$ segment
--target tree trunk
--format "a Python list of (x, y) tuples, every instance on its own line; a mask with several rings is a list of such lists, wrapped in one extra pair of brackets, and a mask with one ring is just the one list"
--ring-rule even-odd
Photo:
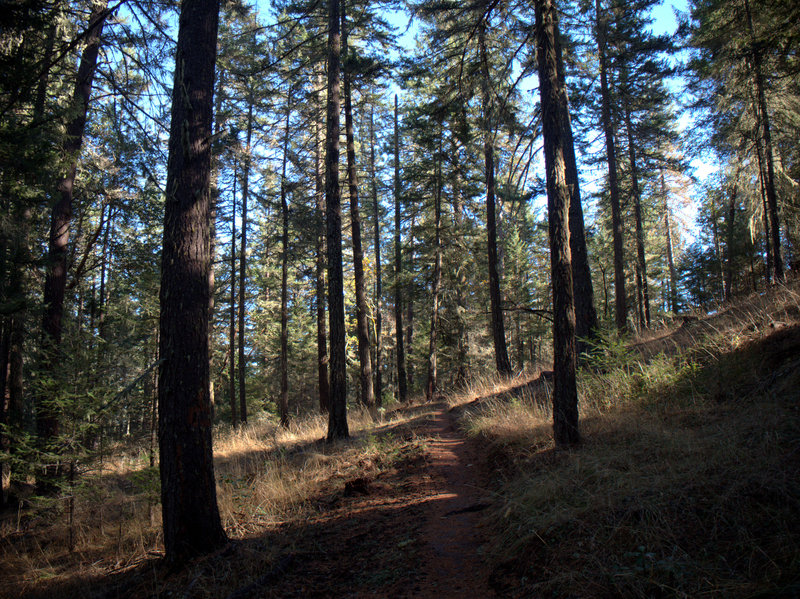
[[(8, 269), (3, 268), (0, 277), (5, 277), (7, 272), (8, 282), (0, 292), (5, 301), (20, 302), (19, 307), (5, 319), (2, 373), (2, 389), (0, 393), (3, 415), (2, 422), (7, 426), (15, 426), (21, 421), (24, 386), (24, 364), (25, 318), (27, 311), (27, 294), (23, 289), (23, 268), (30, 264), (29, 233), (32, 214), (30, 206), (18, 201), (14, 211), (14, 232), (2, 238), (11, 242), (5, 249), (8, 253)], [(50, 72), (48, 67), (39, 79), (30, 126), (37, 127), (43, 122)], [(0, 462), (0, 477), (2, 481), (2, 506), (7, 503), (11, 479), (11, 463)], [(48, 28), (42, 60), (44, 64), (50, 64), (55, 42), (56, 26), (54, 22)], [(13, 450), (5, 429), (0, 427), (0, 450), (10, 454)], [(8, 198), (11, 194), (4, 188), (3, 197)], [(10, 213), (11, 206), (6, 206), (5, 211)], [(3, 259), (7, 256), (4, 250)]]
[(537, 48), (548, 198), (548, 209), (553, 295), (554, 382), (553, 397), (554, 438), (557, 447), (569, 447), (579, 443), (576, 377), (575, 320), (573, 299), (571, 254), (569, 242), (569, 218), (570, 194), (566, 179), (566, 165), (564, 156), (563, 117), (567, 97), (559, 82), (556, 51), (557, 28), (555, 22), (555, 7), (552, 0), (537, 0), (535, 5)]
[(770, 226), (769, 209), (767, 200), (766, 185), (766, 169), (761, 137), (760, 132), (761, 127), (760, 116), (756, 98), (752, 100), (756, 123), (754, 134), (755, 143), (757, 154), (759, 187), (762, 201), (762, 220), (764, 231), (764, 239), (766, 263), (765, 276), (767, 285), (771, 284), (773, 271), (772, 246), (770, 234)]
[(771, 238), (773, 254), (772, 259), (774, 270), (774, 277), (776, 282), (784, 282), (785, 278), (783, 261), (781, 253), (780, 228), (777, 199), (775, 188), (774, 162), (770, 126), (770, 120), (767, 107), (761, 52), (758, 46), (750, 7), (749, 0), (744, 0), (749, 31), (751, 39), (751, 49), (758, 106), (761, 128), (763, 132), (764, 148), (767, 175), (765, 183), (770, 227), (769, 234)]
[[(220, 193), (218, 186), (218, 178), (220, 166), (219, 152), (212, 147), (212, 168), (210, 186), (210, 213), (209, 217), (210, 223), (210, 253), (211, 265), (209, 271), (209, 333), (212, 340), (214, 337), (215, 289), (216, 283), (215, 279), (217, 236), (217, 206), (219, 201)], [(225, 84), (224, 69), (219, 74), (215, 96), (214, 123), (214, 140), (218, 137), (222, 128), (222, 101)], [(214, 369), (213, 348), (209, 352), (209, 391), (213, 414), (215, 403)]]
[(666, 247), (669, 275), (669, 304), (674, 315), (678, 313), (677, 278), (674, 260), (671, 225), (670, 211), (668, 201), (668, 197), (663, 170), (660, 175), (661, 190), (663, 198), (664, 223), (665, 227)]
[[(67, 249), (72, 211), (73, 192), (77, 169), (77, 163), (83, 140), (93, 80), (100, 48), (100, 37), (108, 14), (106, 1), (102, 1), (94, 7), (89, 20), (85, 41), (86, 45), (81, 56), (73, 98), (75, 117), (66, 125), (66, 135), (62, 150), (69, 162), (66, 173), (58, 182), (57, 186), (59, 198), (52, 210), (48, 251), (48, 260), (44, 288), (43, 340), (46, 351), (53, 353), (57, 352), (61, 342), (62, 334), (63, 307), (67, 280)], [(49, 398), (41, 398), (36, 411), (37, 431), (42, 447), (55, 440), (59, 433), (59, 407), (50, 405)], [(42, 472), (43, 480), (39, 490), (49, 491), (48, 478), (58, 477), (60, 468), (56, 466), (49, 466)], [(53, 364), (60, 363), (54, 354), (49, 361)]]
[(769, 229), (769, 222), (768, 209), (765, 186), (764, 182), (765, 178), (763, 168), (759, 173), (759, 184), (762, 202), (762, 225), (764, 229), (764, 240), (766, 264), (766, 281), (769, 286), (772, 281), (773, 263), (772, 244), (770, 240)]
[(628, 142), (628, 152), (630, 161), (632, 194), (634, 202), (634, 213), (636, 233), (637, 259), (638, 274), (637, 285), (640, 296), (644, 314), (640, 324), (648, 328), (651, 326), (651, 314), (646, 262), (645, 241), (641, 203), (641, 195), (639, 187), (637, 162), (630, 111), (626, 92), (624, 103), (624, 113)]
[(214, 550), (226, 542), (217, 505), (212, 446), (209, 388), (208, 325), (210, 249), (209, 222), (212, 116), (219, 0), (185, 0), (180, 12), (169, 144), (162, 258), (160, 333), (160, 364), (158, 385), (160, 466), (164, 545), (168, 562), (177, 562)]
[(638, 261), (635, 264), (634, 272), (637, 316), (637, 322), (640, 329), (644, 329), (646, 327), (643, 303), (642, 290), (642, 276)]
[(409, 280), (409, 284), (405, 287), (406, 291), (405, 298), (406, 306), (405, 329), (406, 368), (407, 376), (407, 388), (413, 392), (415, 376), (413, 354), (414, 322), (414, 307), (415, 291), (414, 282), (415, 254), (414, 249), (416, 225), (416, 215), (412, 213), (407, 242), (408, 248), (407, 272)]
[(607, 320), (609, 313), (609, 294), (608, 290), (607, 269), (601, 264), (599, 268), (601, 272), (603, 291), (603, 318)]
[(280, 422), (283, 427), (288, 427), (289, 423), (288, 392), (288, 275), (289, 233), (289, 213), (287, 196), (286, 169), (288, 158), (288, 150), (290, 127), (291, 105), (291, 93), (287, 95), (286, 115), (284, 137), (280, 193), (281, 203), (282, 230), (281, 239), (282, 248), (281, 257), (281, 323), (280, 346), (280, 391), (279, 408)]
[(395, 238), (394, 242), (395, 258), (395, 271), (394, 275), (395, 301), (396, 347), (398, 398), (401, 403), (407, 401), (407, 379), (403, 333), (402, 274), (401, 218), (399, 147), (398, 114), (398, 98), (395, 94), (394, 119), (394, 162)]
[(380, 224), (380, 207), (378, 197), (376, 172), (375, 167), (375, 150), (374, 117), (373, 110), (371, 106), (370, 115), (370, 167), (372, 198), (373, 202), (375, 262), (376, 275), (375, 292), (376, 317), (375, 322), (375, 337), (374, 392), (376, 407), (380, 408), (382, 404), (382, 375), (381, 371), (382, 355), (382, 278), (381, 255)]
[(726, 251), (726, 264), (724, 284), (724, 298), (727, 303), (732, 299), (732, 284), (734, 264), (734, 257), (733, 250), (735, 226), (737, 183), (734, 182), (728, 209)]
[(324, 173), (322, 168), (321, 153), (320, 129), (319, 125), (315, 119), (315, 185), (317, 218), (316, 253), (316, 288), (317, 310), (317, 371), (320, 411), (324, 414), (328, 413), (330, 404), (328, 374), (327, 336), (325, 320), (325, 280), (324, 276), (325, 268), (325, 216)]
[[(101, 263), (100, 276), (99, 295), (97, 301), (97, 328), (100, 339), (107, 340), (106, 321), (105, 317), (106, 307), (106, 294), (107, 281), (109, 270), (109, 238), (113, 223), (114, 212), (112, 207), (108, 205), (108, 214), (104, 228), (101, 255)], [(101, 219), (103, 218), (101, 212)]]
[[(7, 282), (4, 286), (3, 294), (5, 301), (9, 301), (17, 307), (5, 320), (3, 332), (3, 367), (2, 374), (4, 386), (0, 398), (3, 416), (0, 422), (11, 428), (22, 423), (23, 413), (24, 373), (24, 343), (26, 336), (25, 324), (27, 308), (27, 294), (24, 289), (23, 272), (31, 261), (29, 241), (29, 235), (32, 212), (30, 207), (23, 204), (16, 207), (14, 220), (16, 231), (10, 234), (7, 259), (8, 267)], [(0, 462), (2, 473), (2, 505), (7, 502), (11, 478), (11, 463)], [(11, 445), (6, 428), (0, 427), (0, 450), (9, 455), (16, 450)]]
[(229, 367), (229, 398), (231, 409), (231, 416), (232, 426), (236, 427), (239, 423), (238, 414), (238, 405), (236, 395), (236, 347), (235, 343), (236, 331), (236, 225), (235, 221), (236, 213), (236, 199), (237, 165), (234, 161), (233, 186), (231, 218), (230, 297), (229, 328), (229, 354), (230, 358)]
[[(467, 311), (467, 303), (465, 291), (467, 287), (467, 280), (465, 269), (460, 265), (457, 270), (456, 276), (457, 334), (458, 338), (457, 347), (457, 367), (456, 382), (464, 385), (467, 381), (469, 334), (465, 315)], [(453, 170), (452, 192), (453, 224), (456, 236), (461, 235), (464, 214), (463, 213), (464, 207), (462, 203), (459, 172), (457, 160), (458, 150), (454, 141), (453, 146), (453, 156), (456, 160), (456, 164)]]
[(246, 306), (246, 285), (248, 206), (250, 166), (251, 160), (253, 121), (253, 98), (249, 98), (246, 135), (246, 144), (243, 168), (242, 185), (241, 240), (239, 262), (239, 289), (238, 324), (238, 375), (240, 408), (239, 413), (240, 421), (243, 425), (247, 423), (246, 380), (246, 356), (245, 347), (246, 339), (245, 328)]
[[(564, 155), (566, 166), (566, 180), (570, 193), (569, 216), (570, 243), (576, 322), (576, 349), (578, 356), (586, 353), (589, 345), (587, 342), (595, 338), (598, 325), (598, 318), (594, 302), (593, 284), (588, 259), (577, 163), (574, 148), (574, 141), (569, 110), (569, 102), (565, 79), (566, 75), (562, 52), (560, 35), (555, 39), (559, 84), (564, 91), (566, 100), (564, 104), (561, 119), (564, 130)], [(555, 18), (555, 25), (558, 30), (557, 12)]]
[(724, 290), (723, 286), (724, 278), (724, 264), (721, 249), (719, 228), (717, 220), (716, 207), (712, 211), (712, 236), (714, 247), (715, 256), (717, 263), (719, 283), (720, 299), (724, 299)]
[(434, 248), (435, 256), (432, 289), (431, 320), (428, 357), (428, 374), (426, 386), (426, 400), (431, 401), (437, 389), (437, 363), (436, 342), (438, 323), (439, 299), (439, 290), (441, 277), (442, 261), (441, 238), (441, 217), (442, 171), (442, 126), (440, 122), (439, 131), (439, 146), (436, 158), (436, 190), (434, 212), (435, 235)]
[[(10, 440), (6, 432), (9, 421), (8, 415), (9, 409), (9, 398), (7, 390), (10, 360), (10, 319), (3, 319), (0, 323), (0, 368), (0, 451), (4, 454), (10, 450)], [(10, 463), (0, 457), (0, 506), (5, 507), (8, 501), (10, 486)], [(1, 247), (0, 251), (4, 260), (7, 248)], [(5, 276), (5, 268), (0, 268), (0, 277)]]
[(326, 130), (326, 196), (328, 279), (330, 358), (330, 401), (328, 441), (349, 437), (346, 409), (347, 390), (346, 385), (346, 340), (343, 287), (341, 193), (339, 180), (340, 126), (340, 58), (341, 48), (339, 0), (329, 0), (328, 75), (328, 88)]
[(595, 0), (597, 37), (601, 87), (601, 101), (602, 123), (605, 138), (609, 188), (612, 217), (615, 281), (615, 304), (616, 324), (618, 331), (625, 331), (627, 327), (627, 305), (625, 285), (622, 218), (620, 206), (620, 196), (617, 175), (616, 152), (614, 131), (611, 119), (611, 102), (606, 51), (606, 39), (607, 17), (603, 12), (601, 5), (601, 0)]
[(510, 375), (512, 371), (506, 344), (498, 262), (497, 231), (495, 204), (495, 178), (494, 153), (492, 129), (492, 115), (488, 61), (485, 38), (486, 20), (480, 22), (478, 33), (478, 39), (482, 68), (482, 96), (485, 171), (486, 183), (487, 241), (491, 322), (491, 327), (497, 370), (502, 375)]
[(378, 415), (375, 411), (375, 399), (372, 376), (371, 351), (369, 337), (368, 310), (365, 287), (361, 233), (361, 221), (359, 209), (358, 184), (355, 157), (355, 149), (350, 76), (349, 69), (346, 21), (346, 1), (342, 0), (342, 46), (345, 57), (343, 72), (345, 110), (347, 167), (350, 207), (356, 302), (356, 328), (360, 368), (360, 393), (361, 401), (373, 416)]

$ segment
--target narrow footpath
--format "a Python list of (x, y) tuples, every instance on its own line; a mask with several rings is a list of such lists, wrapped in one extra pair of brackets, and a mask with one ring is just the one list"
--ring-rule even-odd
[(421, 539), (427, 545), (418, 596), (443, 598), (495, 597), (488, 584), (489, 574), (481, 550), (483, 542), (480, 525), (481, 514), (489, 505), (486, 494), (479, 486), (477, 450), (456, 430), (454, 418), (443, 406), (438, 406), (427, 431), (432, 439), (429, 448), (429, 470), (431, 474), (431, 496), (427, 503), (427, 518), (421, 533)]
[[(334, 597), (357, 599), (484, 599), (498, 596), (489, 585), (489, 560), (484, 557), (481, 521), (489, 505), (479, 453), (474, 441), (466, 440), (455, 427), (456, 418), (443, 403), (405, 406), (400, 409), (407, 420), (369, 432), (379, 444), (382, 437), (392, 440), (391, 466), (371, 476), (367, 467), (362, 476), (339, 478), (311, 500), (311, 507), (297, 517), (270, 525), (254, 535), (234, 541), (215, 554), (200, 558), (188, 567), (173, 571), (160, 559), (145, 559), (136, 567), (94, 580), (75, 580), (60, 587), (57, 596), (86, 598), (171, 597), (186, 599), (327, 599)], [(25, 597), (48, 599), (55, 595), (43, 585)]]
[(295, 558), (286, 570), (270, 584), (263, 597), (330, 597), (411, 599), (415, 598), (454, 599), (489, 598), (497, 596), (489, 586), (489, 568), (482, 552), (481, 517), (489, 505), (486, 493), (482, 491), (476, 448), (456, 430), (454, 416), (441, 403), (408, 408), (422, 413), (413, 427), (415, 436), (424, 440), (426, 450), (396, 469), (382, 474), (351, 496), (344, 497), (325, 513), (306, 522), (291, 524), (285, 535), (296, 539), (293, 550)]

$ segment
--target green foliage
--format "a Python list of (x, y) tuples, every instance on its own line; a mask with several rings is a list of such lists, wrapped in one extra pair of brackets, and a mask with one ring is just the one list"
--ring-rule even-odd
[(130, 480), (133, 485), (135, 494), (143, 495), (147, 500), (154, 502), (160, 500), (160, 480), (159, 469), (156, 467), (147, 467), (142, 469), (133, 471), (130, 475)]
[(602, 331), (590, 344), (590, 349), (585, 364), (579, 375), (580, 392), (582, 405), (606, 410), (631, 403), (646, 407), (663, 408), (668, 400), (672, 403), (676, 397), (681, 397), (681, 404), (691, 404), (696, 398), (697, 378), (701, 370), (692, 354), (686, 355), (661, 353), (647, 360), (643, 360), (629, 338), (620, 336), (616, 330)]

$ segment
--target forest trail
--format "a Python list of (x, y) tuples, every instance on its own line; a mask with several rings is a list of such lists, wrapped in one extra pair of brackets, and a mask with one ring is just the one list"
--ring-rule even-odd
[(482, 487), (477, 449), (456, 429), (454, 416), (441, 404), (434, 412), (427, 431), (431, 439), (428, 450), (433, 493), (428, 503), (428, 517), (420, 538), (426, 545), (427, 557), (424, 561), (425, 569), (421, 572), (419, 597), (489, 597), (494, 595), (489, 587), (485, 560), (481, 557), (480, 513), (490, 505)]
[(336, 507), (305, 522), (288, 524), (287, 536), (295, 538), (291, 562), (284, 572), (263, 589), (271, 597), (434, 597), (438, 599), (496, 596), (489, 585), (489, 569), (482, 555), (481, 513), (490, 505), (483, 490), (477, 450), (456, 428), (455, 418), (443, 403), (400, 408), (421, 412), (411, 430), (424, 444), (424, 452), (401, 462), (397, 468), (380, 474), (373, 480), (356, 479), (346, 482), (343, 497), (331, 499)]

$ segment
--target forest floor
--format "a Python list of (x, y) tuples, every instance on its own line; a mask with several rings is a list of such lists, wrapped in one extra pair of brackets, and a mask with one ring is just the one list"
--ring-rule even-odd
[[(355, 435), (351, 444), (375, 445), (383, 460), (378, 469), (361, 456), (355, 468), (339, 468), (304, 502), (306, 507), (291, 518), (257, 527), (255, 534), (237, 535), (227, 548), (201, 559), (184, 570), (170, 571), (155, 552), (129, 563), (110, 562), (89, 572), (87, 558), (51, 560), (51, 574), (34, 580), (20, 571), (13, 586), (0, 587), (0, 597), (157, 597), (301, 598), (316, 597), (420, 597), (455, 598), (496, 596), (489, 585), (490, 569), (482, 550), (481, 512), (490, 506), (479, 448), (458, 430), (456, 417), (444, 401), (400, 407), (388, 424)], [(322, 449), (320, 440), (292, 448), (294, 454), (311, 454)]]
[(162, 560), (156, 472), (139, 455), (109, 463), (75, 490), (75, 520), (68, 525), (65, 502), (31, 503), (0, 518), (0, 597), (217, 598), (395, 597), (406, 598), (671, 597), (800, 598), (800, 323), (800, 279), (766, 294), (755, 294), (709, 314), (681, 318), (630, 340), (607, 336), (580, 377), (582, 446), (563, 452), (553, 446), (549, 398), (552, 380), (540, 370), (506, 380), (485, 379), (433, 403), (409, 404), (387, 412), (379, 424), (354, 410), (351, 414), (351, 440), (325, 444), (323, 418), (286, 432), (267, 420), (235, 431), (217, 431), (215, 454), (220, 511), (231, 541), (224, 549), (172, 570)]
[(490, 572), (486, 561), (481, 555), (480, 512), (489, 506), (474, 439), (469, 441), (456, 430), (455, 418), (444, 402), (400, 408), (399, 414), (413, 415), (412, 420), (390, 435), (400, 434), (413, 444), (401, 445), (394, 465), (373, 477), (367, 476), (345, 480), (342, 492), (333, 489), (319, 500), (331, 506), (312, 518), (287, 524), (280, 534), (292, 539), (278, 560), (281, 575), (258, 579), (259, 591), (251, 584), (238, 590), (234, 597), (260, 596), (269, 597), (434, 597), (441, 598), (494, 597), (488, 583)]

